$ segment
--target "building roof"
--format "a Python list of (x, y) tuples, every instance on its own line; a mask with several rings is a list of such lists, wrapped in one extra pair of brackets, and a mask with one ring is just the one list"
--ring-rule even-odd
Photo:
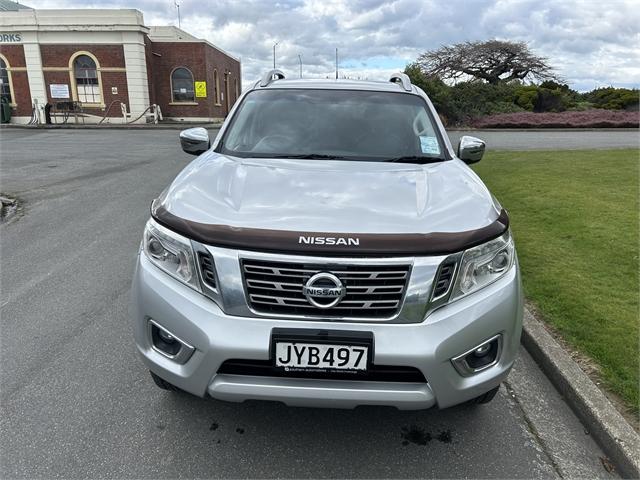
[(15, 1), (11, 0), (0, 0), (0, 11), (15, 11), (27, 9), (32, 10), (32, 8), (21, 4)]
[(181, 29), (174, 26), (150, 26), (148, 36), (152, 42), (200, 42), (205, 43), (213, 48), (214, 48), (227, 56), (239, 61), (239, 59), (208, 41), (207, 40), (198, 38)]
[(174, 26), (149, 26), (149, 31), (148, 36), (151, 41), (158, 42), (173, 42), (177, 41), (194, 42), (201, 42), (202, 40), (190, 34), (189, 33)]

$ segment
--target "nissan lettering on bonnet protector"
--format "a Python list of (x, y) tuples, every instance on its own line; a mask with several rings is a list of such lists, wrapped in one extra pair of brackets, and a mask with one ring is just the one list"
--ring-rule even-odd
[(325, 237), (299, 236), (299, 244), (316, 245), (347, 245), (358, 246), (360, 243), (358, 238), (346, 237)]

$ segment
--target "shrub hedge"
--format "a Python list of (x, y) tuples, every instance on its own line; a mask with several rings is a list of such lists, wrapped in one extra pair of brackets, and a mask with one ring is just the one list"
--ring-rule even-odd
[[(500, 114), (513, 114), (531, 112), (541, 113), (573, 111), (589, 111), (593, 109), (637, 111), (640, 98), (638, 90), (608, 87), (582, 93), (572, 90), (568, 85), (550, 81), (543, 82), (538, 85), (526, 85), (518, 81), (496, 84), (491, 84), (477, 80), (457, 83), (450, 86), (438, 78), (425, 76), (417, 64), (410, 64), (404, 69), (412, 82), (421, 88), (428, 94), (446, 125), (451, 126), (473, 124), (484, 117)], [(522, 122), (522, 126), (534, 123), (538, 126), (551, 126), (555, 121), (567, 127), (576, 124), (600, 124), (608, 126), (630, 125), (638, 127), (637, 116), (599, 116), (592, 114), (585, 116), (546, 117), (548, 119), (530, 120), (528, 116), (521, 117), (504, 115), (502, 122)]]

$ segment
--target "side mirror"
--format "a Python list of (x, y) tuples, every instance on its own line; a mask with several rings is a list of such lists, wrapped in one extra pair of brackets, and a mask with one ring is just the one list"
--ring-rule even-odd
[(210, 149), (210, 142), (208, 133), (206, 129), (201, 127), (192, 128), (181, 131), (179, 136), (181, 145), (184, 152), (194, 155), (199, 155)]
[(457, 156), (463, 161), (468, 164), (479, 162), (483, 156), (485, 149), (485, 142), (475, 137), (469, 136), (461, 136), (458, 146), (458, 151)]

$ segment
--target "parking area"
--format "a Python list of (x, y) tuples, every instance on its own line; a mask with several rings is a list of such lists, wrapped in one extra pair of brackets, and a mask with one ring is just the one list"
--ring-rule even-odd
[(462, 135), (471, 135), (482, 139), (486, 142), (488, 150), (577, 150), (623, 148), (637, 148), (640, 144), (640, 137), (637, 129), (573, 129), (499, 130), (452, 130), (448, 132), (451, 142), (455, 146)]
[(604, 454), (525, 351), (495, 400), (487, 406), (408, 412), (379, 407), (359, 408), (353, 411), (288, 408), (278, 404), (254, 402), (233, 404), (158, 390), (136, 354), (128, 312), (129, 290), (134, 261), (151, 202), (191, 158), (180, 150), (177, 130), (42, 130), (8, 129), (0, 131), (1, 178), (0, 191), (21, 200), (21, 213), (0, 227), (1, 247), (0, 437), (2, 444), (1, 469), (5, 478), (64, 477), (72, 478), (296, 477), (467, 477), (498, 478), (565, 477), (614, 478)]

